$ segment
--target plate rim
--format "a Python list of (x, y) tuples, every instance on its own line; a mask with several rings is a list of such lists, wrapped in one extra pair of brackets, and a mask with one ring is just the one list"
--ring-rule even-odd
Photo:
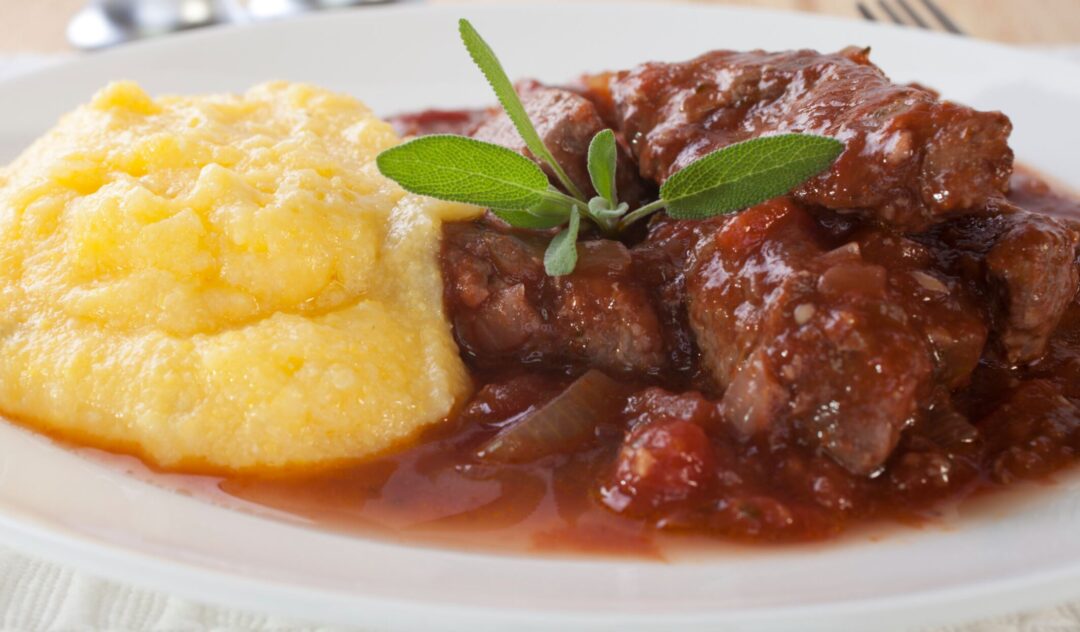
[[(188, 586), (195, 583), (241, 582), (265, 590), (311, 593), (306, 598), (315, 600), (322, 593), (306, 587), (255, 579), (127, 549), (73, 531), (68, 532), (27, 515), (19, 516), (0, 498), (0, 533), (6, 543), (16, 539), (37, 555), (120, 581), (131, 582), (131, 573), (114, 572), (109, 563), (118, 559), (146, 575), (147, 585), (195, 599), (236, 607), (235, 595), (219, 602), (206, 591), (190, 594), (167, 583), (164, 578), (174, 574), (187, 575)], [(889, 596), (803, 606), (769, 607), (766, 614), (755, 608), (676, 614), (666, 612), (648, 616), (638, 614), (624, 624), (636, 627), (685, 619), (687, 623), (760, 623), (761, 616), (772, 623), (778, 616), (789, 623), (820, 615), (824, 610), (835, 616), (840, 609), (852, 616), (906, 611), (915, 605), (947, 609), (960, 600), (981, 600), (1004, 594), (1015, 595), (1024, 592), (1032, 605), (1049, 605), (1063, 593), (1080, 594), (1080, 558), (1069, 567), (1032, 573), (1028, 576), (992, 580), (944, 591)], [(365, 14), (379, 12), (406, 13), (504, 11), (527, 7), (556, 11), (587, 6), (644, 8), (738, 15), (773, 15), (786, 20), (794, 17), (788, 12), (778, 10), (711, 5), (668, 5), (657, 3), (557, 3), (504, 5), (489, 3), (429, 7), (415, 4), (378, 6), (362, 9)], [(87, 63), (87, 59), (111, 60), (150, 50), (194, 45), (204, 38), (216, 39), (247, 29), (291, 28), (283, 21), (213, 27), (158, 40), (138, 42), (88, 57), (72, 58), (33, 72), (20, 74), (0, 82), (2, 89)], [(470, 629), (491, 629), (492, 616), (509, 617), (494, 622), (520, 624), (522, 617), (543, 615), (549, 625), (556, 613), (514, 609), (501, 613), (496, 609), (472, 606), (449, 607), (409, 601), (389, 604), (387, 599), (352, 594), (335, 597), (331, 601), (347, 598), (357, 612), (371, 600), (381, 608), (391, 607), (421, 623), (414, 610), (420, 605), (432, 616), (472, 617)], [(571, 613), (569, 621), (584, 627), (606, 628), (621, 619), (607, 612)], [(1003, 50), (1035, 60), (1069, 64), (1043, 53), (994, 42), (965, 40), (968, 44)], [(830, 16), (799, 14), (799, 20), (845, 24), (854, 21)], [(289, 609), (278, 610), (279, 602), (259, 600), (258, 610), (270, 608), (286, 616), (297, 616)], [(333, 15), (309, 15), (291, 20), (309, 22), (333, 19)], [(922, 33), (923, 36), (956, 41), (964, 38), (944, 33)], [(898, 27), (879, 24), (865, 26), (893, 31)], [(1014, 609), (1012, 605), (994, 604), (1003, 613)], [(942, 611), (937, 622), (950, 622), (949, 613)], [(65, 551), (69, 556), (57, 559), (56, 551)]]

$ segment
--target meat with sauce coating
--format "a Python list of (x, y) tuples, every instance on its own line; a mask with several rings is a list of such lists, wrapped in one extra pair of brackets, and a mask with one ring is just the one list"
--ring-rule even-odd
[(777, 53), (714, 51), (682, 63), (647, 63), (628, 71), (585, 78), (586, 91), (629, 141), (643, 177), (659, 183), (703, 155), (733, 143), (768, 134), (798, 132), (832, 136), (844, 142), (847, 148), (830, 170), (797, 188), (794, 194), (800, 202), (870, 215), (904, 229), (922, 229), (948, 214), (974, 208), (1006, 190), (1012, 164), (1012, 152), (1007, 143), (1012, 124), (1001, 112), (982, 112), (938, 98), (936, 94), (924, 88), (894, 84), (868, 58), (868, 50), (851, 48), (832, 55), (806, 50)]
[(512, 359), (527, 364), (563, 365), (578, 368), (594, 367), (616, 374), (654, 375), (667, 365), (661, 325), (644, 287), (631, 275), (631, 256), (623, 244), (605, 239), (579, 243), (579, 261), (573, 274), (561, 277), (546, 276), (542, 259), (548, 237), (525, 231), (509, 231), (484, 223), (447, 224), (444, 229), (442, 261), (449, 312), (457, 340), (464, 353), (483, 365)]
[(999, 347), (1007, 362), (1025, 364), (1035, 361), (1043, 355), (1050, 337), (1077, 293), (1079, 276), (1076, 261), (1078, 234), (1070, 224), (1046, 215), (1029, 212), (1003, 199), (989, 202), (981, 213), (969, 215), (940, 224), (927, 233), (916, 237), (934, 250), (940, 267), (966, 280), (974, 291), (982, 295), (981, 306), (992, 326)]
[(925, 412), (937, 388), (960, 386), (977, 365), (986, 337), (986, 328), (958, 282), (929, 268), (930, 254), (916, 244), (890, 232), (866, 227), (833, 236), (796, 202), (781, 198), (712, 222), (716, 229), (697, 244), (687, 271), (686, 286), (690, 323), (702, 352), (703, 365), (722, 389), (726, 420), (744, 439), (765, 432), (776, 444), (799, 440), (816, 446), (853, 473), (867, 475), (881, 467), (898, 442), (901, 432)]

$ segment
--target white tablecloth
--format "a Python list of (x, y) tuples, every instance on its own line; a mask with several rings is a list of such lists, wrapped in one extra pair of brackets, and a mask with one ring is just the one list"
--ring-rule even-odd
[[(254, 613), (246, 613), (201, 604), (158, 593), (99, 579), (60, 565), (24, 556), (14, 551), (0, 547), (0, 632), (71, 632), (89, 630), (175, 632), (230, 631), (287, 632), (335, 632), (346, 628), (310, 625)], [(1080, 632), (1080, 594), (1078, 600), (1052, 609), (1014, 615), (973, 623), (936, 629), (928, 632)], [(0, 58), (0, 80), (57, 61), (57, 57), (33, 55)], [(1066, 47), (1047, 51), (1080, 61), (1080, 47)]]

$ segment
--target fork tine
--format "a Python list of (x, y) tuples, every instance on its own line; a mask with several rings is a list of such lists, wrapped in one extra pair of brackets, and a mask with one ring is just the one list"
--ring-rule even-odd
[(959, 35), (965, 34), (933, 0), (922, 0), (923, 4), (934, 17), (939, 21), (946, 31)]
[(882, 11), (897, 25), (905, 25), (905, 24), (900, 15), (896, 13), (888, 3), (884, 0), (878, 0), (878, 4)]
[(929, 29), (930, 27), (927, 23), (910, 5), (907, 0), (897, 0), (898, 4), (913, 22), (920, 28)]
[(877, 21), (876, 17), (864, 3), (860, 1), (861, 2), (856, 2), (856, 7), (859, 12), (863, 17), (865, 19), (869, 21)]

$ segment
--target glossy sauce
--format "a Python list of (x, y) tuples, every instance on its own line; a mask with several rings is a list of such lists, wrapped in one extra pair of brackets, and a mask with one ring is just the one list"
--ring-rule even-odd
[[(421, 438), (412, 448), (366, 463), (312, 476), (281, 479), (232, 478), (221, 481), (220, 490), (235, 497), (289, 513), (316, 526), (409, 541), (495, 549), (658, 556), (669, 534), (704, 536), (716, 543), (732, 540), (753, 543), (817, 541), (835, 536), (851, 527), (888, 521), (917, 524), (933, 519), (952, 504), (975, 494), (1001, 489), (1019, 480), (1042, 480), (1075, 462), (1080, 446), (1080, 342), (1080, 307), (1073, 301), (1044, 358), (1021, 370), (983, 359), (970, 384), (953, 394), (954, 405), (978, 427), (980, 437), (970, 440), (958, 435), (937, 443), (932, 433), (909, 432), (882, 472), (872, 477), (857, 476), (798, 446), (778, 450), (753, 442), (739, 444), (724, 435), (716, 408), (697, 392), (673, 393), (635, 382), (625, 384), (629, 398), (625, 410), (599, 423), (594, 440), (580, 450), (518, 465), (486, 463), (476, 455), (478, 448), (501, 429), (550, 399), (572, 380), (562, 371), (476, 369), (477, 396), (460, 414)], [(708, 512), (700, 512), (701, 501), (669, 504), (659, 513), (617, 514), (611, 510), (616, 456), (629, 430), (643, 418), (672, 419), (682, 416), (709, 430), (709, 439), (720, 463), (720, 487), (713, 489)], [(1056, 194), (1029, 173), (1014, 177), (1012, 198), (1026, 207), (1080, 221), (1080, 204)]]
[(519, 415), (500, 408), (499, 403), (523, 411), (557, 393), (569, 380), (560, 377), (531, 375), (508, 380), (524, 388), (512, 388), (492, 398), (479, 397), (459, 415), (429, 432), (414, 446), (402, 452), (351, 467), (300, 478), (268, 479), (240, 477), (221, 480), (219, 489), (238, 498), (288, 512), (324, 528), (416, 542), (514, 550), (579, 551), (655, 556), (657, 552), (650, 527), (605, 511), (594, 502), (586, 482), (593, 481), (611, 458), (611, 447), (602, 445), (580, 453), (553, 456), (525, 466), (485, 465), (474, 456), (479, 447)]

